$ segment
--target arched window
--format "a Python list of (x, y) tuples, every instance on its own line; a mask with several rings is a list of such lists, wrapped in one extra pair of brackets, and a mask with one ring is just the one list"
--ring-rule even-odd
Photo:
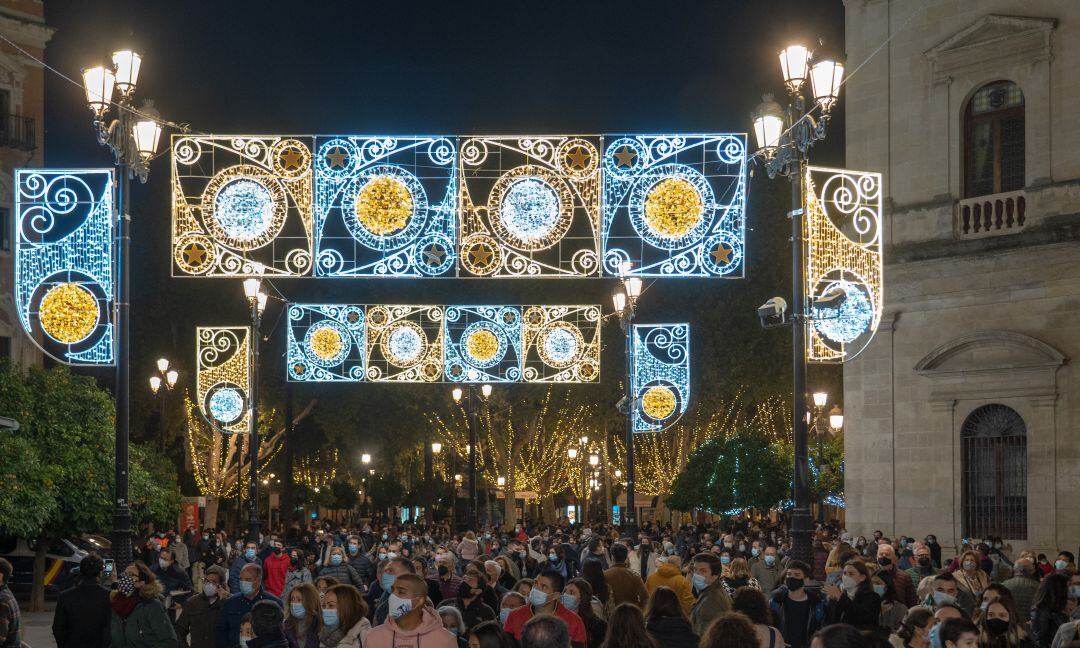
[(967, 417), (962, 426), (961, 435), (963, 506), (962, 512), (964, 537), (977, 537), (998, 536), (1011, 539), (1027, 539), (1027, 481), (1026, 426), (1019, 414), (1009, 407), (997, 403), (978, 408)]
[(1011, 81), (998, 81), (979, 87), (966, 106), (964, 135), (965, 195), (968, 198), (1023, 189), (1025, 181), (1025, 132), (1024, 97), (1020, 87)]

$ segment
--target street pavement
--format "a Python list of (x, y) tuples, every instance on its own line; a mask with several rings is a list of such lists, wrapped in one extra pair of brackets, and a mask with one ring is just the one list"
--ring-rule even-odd
[[(21, 618), (22, 631), (21, 641), (31, 648), (56, 648), (56, 644), (52, 634), (51, 627), (55, 602), (49, 602), (46, 606), (46, 611), (33, 613), (22, 611)], [(24, 605), (26, 601), (20, 601), (20, 605)]]

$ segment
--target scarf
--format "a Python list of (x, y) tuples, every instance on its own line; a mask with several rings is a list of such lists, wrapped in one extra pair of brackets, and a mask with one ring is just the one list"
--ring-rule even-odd
[(137, 594), (133, 593), (132, 595), (127, 596), (118, 593), (109, 601), (113, 611), (122, 619), (127, 619), (133, 612), (139, 602), (139, 598)]

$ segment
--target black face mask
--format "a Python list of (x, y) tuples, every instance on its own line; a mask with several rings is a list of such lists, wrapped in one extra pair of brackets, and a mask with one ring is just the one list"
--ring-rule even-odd
[(448, 572), (448, 568), (444, 565), (440, 565), (438, 568), (438, 572), (440, 576), (445, 576)]
[(789, 591), (794, 591), (802, 589), (804, 586), (804, 579), (798, 578), (788, 578), (784, 581)]
[(290, 558), (290, 562), (292, 566), (297, 566), (299, 561), (298, 562), (298, 558), (294, 556)]
[(931, 562), (930, 558), (924, 557), (918, 559), (918, 564), (922, 567), (926, 568), (931, 566)]
[(996, 637), (1004, 635), (1008, 631), (1009, 625), (1008, 621), (1001, 619), (993, 618), (995, 619), (987, 619), (986, 624), (986, 628), (989, 634)]
[(473, 594), (471, 585), (463, 581), (459, 587), (458, 594), (460, 598), (465, 599), (470, 598)]
[(891, 565), (892, 561), (887, 557), (884, 556), (877, 559), (878, 564), (884, 567)]

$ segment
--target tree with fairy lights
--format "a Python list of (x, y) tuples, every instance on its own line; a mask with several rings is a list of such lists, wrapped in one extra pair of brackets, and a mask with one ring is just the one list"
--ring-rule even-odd
[[(191, 458), (192, 470), (197, 487), (207, 501), (204, 516), (204, 526), (216, 526), (220, 500), (237, 496), (246, 489), (249, 472), (248, 451), (250, 435), (224, 432), (216, 426), (211, 426), (202, 417), (189, 395), (184, 394), (188, 448)], [(260, 412), (260, 429), (272, 429), (259, 435), (258, 461), (260, 469), (268, 465), (280, 448), (285, 429), (284, 424), (274, 426), (275, 410)], [(293, 420), (294, 426), (310, 414), (316, 403), (313, 399)]]

